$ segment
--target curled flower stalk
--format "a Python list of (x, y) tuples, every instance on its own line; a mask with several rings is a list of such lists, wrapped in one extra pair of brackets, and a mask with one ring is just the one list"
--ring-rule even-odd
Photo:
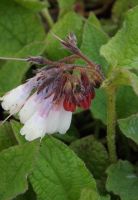
[(104, 78), (101, 72), (100, 67), (85, 57), (78, 48), (77, 45), (76, 38), (74, 34), (70, 34), (65, 41), (60, 39), (63, 46), (68, 50), (82, 59), (86, 61), (86, 66), (84, 67), (73, 64), (67, 64), (66, 61), (70, 59), (63, 59), (60, 61), (54, 62), (44, 58), (40, 57), (31, 57), (26, 60), (29, 62), (45, 66), (36, 72), (35, 76), (26, 81), (27, 82), (10, 91), (1, 98), (2, 103), (1, 104), (4, 110), (8, 111), (11, 116), (18, 113), (20, 121), (24, 124), (21, 130), (21, 134), (25, 136), (26, 139), (30, 141), (38, 138), (42, 138), (46, 134), (52, 134), (56, 132), (63, 134), (69, 129), (71, 122), (72, 114), (76, 109), (78, 107), (85, 109), (89, 108), (93, 99), (95, 96), (95, 88), (99, 87)]

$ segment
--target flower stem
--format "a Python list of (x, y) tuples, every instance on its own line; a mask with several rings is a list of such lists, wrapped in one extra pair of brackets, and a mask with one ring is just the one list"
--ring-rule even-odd
[(46, 19), (51, 29), (54, 23), (52, 18), (50, 14), (49, 13), (48, 9), (46, 8), (44, 8), (41, 12), (43, 17)]
[(109, 154), (110, 162), (113, 163), (117, 161), (116, 149), (115, 138), (116, 130), (115, 132), (116, 122), (116, 111), (115, 107), (116, 103), (116, 88), (113, 86), (108, 86), (107, 89), (107, 143)]

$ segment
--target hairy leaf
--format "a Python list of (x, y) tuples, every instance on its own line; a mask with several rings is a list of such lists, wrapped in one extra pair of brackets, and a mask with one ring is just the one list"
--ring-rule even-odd
[(1, 174), (0, 183), (0, 199), (3, 200), (9, 200), (21, 193), (25, 192), (28, 186), (27, 185), (27, 177), (30, 173), (32, 170), (34, 160), (36, 156), (36, 142), (31, 142), (33, 143), (28, 143), (24, 145), (20, 146), (10, 147), (9, 149), (5, 150), (0, 153), (0, 176)]
[(136, 6), (136, 7), (130, 10), (127, 14), (126, 19), (121, 30), (119, 30), (115, 36), (105, 45), (101, 48), (101, 53), (107, 60), (111, 65), (113, 67), (136, 67), (138, 64), (138, 47), (137, 49), (138, 43), (138, 25), (137, 21), (138, 17), (138, 6)]
[(91, 135), (86, 137), (79, 139), (71, 143), (71, 147), (78, 156), (83, 160), (90, 171), (91, 171), (95, 178), (102, 178), (100, 177), (104, 175), (104, 172), (106, 168), (108, 165), (108, 155), (106, 150), (103, 145), (92, 136)]
[(63, 200), (61, 199), (68, 200), (74, 200), (79, 199), (81, 192), (82, 189), (87, 187), (95, 191), (96, 193), (96, 187), (94, 179), (85, 167), (83, 162), (66, 146), (62, 143), (56, 139), (53, 138), (49, 136), (44, 139), (41, 144), (39, 158), (37, 159), (37, 163), (32, 175), (30, 178), (34, 189), (37, 194), (39, 200)]
[(107, 190), (114, 193), (115, 194), (119, 195), (121, 198), (121, 200), (137, 200), (138, 194), (138, 177), (135, 172), (134, 169), (134, 167), (127, 161), (119, 161), (115, 164), (113, 164), (108, 168), (107, 173), (108, 174), (106, 188), (107, 186)]

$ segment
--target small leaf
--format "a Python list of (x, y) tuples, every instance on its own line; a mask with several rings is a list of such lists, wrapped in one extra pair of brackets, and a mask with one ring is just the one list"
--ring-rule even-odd
[(128, 161), (118, 161), (118, 163), (114, 164), (113, 164), (108, 168), (107, 173), (108, 174), (106, 188), (107, 186), (107, 190), (114, 193), (115, 194), (120, 196), (121, 200), (137, 200), (138, 198), (138, 177), (135, 173), (134, 168)]
[(86, 54), (88, 57), (89, 58), (98, 64), (100, 64), (102, 69), (102, 70), (106, 71), (108, 65), (105, 59), (100, 54), (100, 49), (103, 44), (107, 43), (108, 39), (108, 37), (102, 29), (95, 26), (95, 21), (93, 25), (92, 23), (91, 16), (90, 17), (86, 22), (84, 26), (84, 28), (81, 47), (82, 52)]
[(94, 179), (85, 167), (84, 163), (65, 145), (61, 142), (49, 136), (45, 137), (41, 144), (39, 157), (38, 157), (36, 166), (30, 179), (34, 189), (38, 197), (38, 199), (45, 200), (63, 200), (61, 199), (68, 200), (75, 200), (79, 199), (81, 192), (82, 189), (87, 187), (95, 191), (96, 193), (96, 185)]
[(10, 124), (11, 123), (6, 122), (2, 125), (0, 125), (0, 151), (16, 144), (17, 143), (12, 131)]
[(108, 155), (106, 150), (104, 146), (92, 136), (91, 135), (86, 137), (85, 137), (81, 139), (75, 140), (77, 141), (72, 142), (70, 146), (79, 157), (83, 160), (90, 171), (91, 171), (95, 178), (101, 178), (104, 174), (105, 170), (108, 165)]
[(24, 135), (23, 137), (20, 133), (20, 130), (22, 126), (19, 122), (13, 120), (11, 121), (10, 121), (12, 129), (17, 141), (18, 141), (19, 144), (23, 144), (27, 142), (26, 141), (24, 137)]
[(61, 17), (62, 16), (71, 10), (73, 10), (74, 2), (75, 4), (76, 0), (67, 0), (69, 1), (63, 0), (58, 0), (59, 7), (60, 11), (59, 16)]
[(32, 171), (34, 160), (36, 157), (36, 152), (37, 148), (36, 142), (31, 142), (33, 143), (28, 143), (24, 145), (20, 146), (11, 147), (6, 150), (2, 151), (0, 154), (0, 176), (1, 174), (0, 183), (0, 199), (3, 200), (9, 200), (17, 196), (17, 195), (26, 191), (28, 186), (27, 185), (27, 177), (30, 173)]
[(34, 0), (15, 0), (15, 2), (19, 3), (21, 5), (26, 8), (36, 11), (39, 11), (43, 9), (44, 8), (48, 7), (48, 1), (44, 1)]
[(137, 49), (138, 43), (138, 25), (137, 21), (138, 17), (138, 6), (136, 6), (136, 7), (130, 10), (127, 14), (126, 19), (121, 30), (118, 31), (116, 35), (112, 38), (111, 38), (107, 44), (102, 46), (101, 51), (101, 53), (107, 60), (112, 67), (136, 67), (138, 63), (138, 47)]
[(130, 138), (135, 142), (138, 144), (138, 114), (134, 114), (136, 115), (133, 115), (127, 118), (118, 120), (119, 126), (122, 132), (126, 137)]
[[(82, 18), (78, 15), (73, 12), (70, 12), (67, 14), (56, 23), (53, 27), (51, 31), (63, 39), (71, 32), (73, 32), (76, 34), (78, 41), (79, 42), (80, 42), (80, 38), (82, 30), (82, 24), (83, 26)], [(64, 57), (68, 55), (69, 55), (69, 51), (68, 53), (65, 49), (63, 49), (59, 41), (55, 38), (53, 36), (50, 31), (46, 38), (46, 54), (47, 54), (49, 58), (55, 59), (59, 59)]]

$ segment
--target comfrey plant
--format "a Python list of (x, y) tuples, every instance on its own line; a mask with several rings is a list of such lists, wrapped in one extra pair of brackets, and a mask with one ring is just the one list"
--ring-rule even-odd
[[(24, 125), (20, 132), (23, 136), (24, 134), (26, 139), (30, 141), (40, 137), (41, 138), (46, 134), (52, 134), (56, 132), (63, 134), (69, 129), (71, 122), (72, 114), (78, 106), (84, 109), (89, 109), (91, 102), (95, 95), (95, 88), (98, 88), (101, 84), (104, 78), (99, 65), (95, 64), (84, 55), (77, 46), (76, 38), (74, 34), (70, 33), (64, 41), (56, 36), (55, 37), (59, 39), (63, 47), (68, 50), (74, 55), (66, 57), (62, 60), (55, 62), (45, 59), (41, 57), (32, 57), (25, 59), (27, 62), (44, 65), (44, 67), (36, 71), (36, 75), (25, 82), (25, 83), (10, 91), (1, 98), (2, 103), (1, 104), (3, 109), (9, 112), (10, 116), (18, 113), (20, 120)], [(87, 62), (85, 66), (69, 63), (78, 58), (80, 58)]]

